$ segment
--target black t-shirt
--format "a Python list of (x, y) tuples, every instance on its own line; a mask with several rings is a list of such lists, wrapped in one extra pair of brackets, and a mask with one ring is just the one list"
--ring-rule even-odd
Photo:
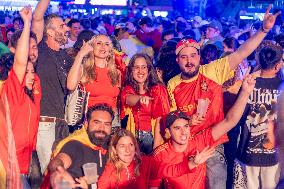
[[(69, 142), (64, 145), (60, 152), (60, 153), (64, 153), (69, 155), (72, 160), (72, 164), (71, 165), (67, 170), (71, 175), (74, 178), (78, 178), (84, 176), (83, 170), (82, 167), (85, 163), (97, 163), (97, 168), (98, 175), (101, 175), (104, 169), (107, 159), (107, 152), (105, 155), (101, 153), (101, 161), (100, 158), (100, 153), (98, 150), (94, 150), (87, 146), (79, 142), (74, 140)], [(100, 167), (100, 160), (101, 162), (102, 167)]]
[(38, 62), (36, 66), (36, 71), (40, 78), (42, 90), (41, 109), (41, 116), (47, 116), (61, 118), (63, 119), (64, 117), (65, 95), (67, 94), (66, 84), (67, 74), (73, 63), (72, 59), (65, 50), (55, 51), (47, 46), (46, 42), (42, 41), (38, 45), (39, 51)]
[(278, 163), (276, 155), (276, 151), (273, 146), (273, 142), (269, 140), (268, 131), (268, 118), (275, 120), (276, 118), (276, 105), (278, 96), (280, 93), (279, 87), (281, 83), (281, 79), (277, 77), (273, 78), (260, 78), (260, 77), (256, 79), (256, 84), (254, 89), (250, 96), (247, 104), (246, 109), (240, 122), (241, 127), (241, 131), (240, 142), (238, 148), (238, 159), (247, 165), (252, 166), (272, 166)]

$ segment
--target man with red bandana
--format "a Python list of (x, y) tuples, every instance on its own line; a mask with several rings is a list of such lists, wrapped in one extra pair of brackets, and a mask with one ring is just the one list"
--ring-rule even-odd
[[(193, 115), (199, 117), (196, 113), (198, 99), (208, 99), (210, 102), (206, 113), (204, 117), (199, 119), (204, 119), (207, 120), (198, 125), (192, 125), (191, 134), (193, 137), (201, 132), (203, 132), (219, 122), (223, 119), (223, 111), (222, 84), (231, 77), (231, 71), (235, 69), (239, 63), (254, 51), (272, 27), (274, 26), (275, 20), (279, 13), (273, 15), (269, 14), (271, 6), (266, 11), (261, 29), (238, 49), (233, 53), (226, 57), (214, 61), (207, 65), (200, 65), (200, 46), (195, 40), (183, 40), (178, 43), (176, 47), (176, 60), (180, 67), (181, 73), (173, 78), (168, 82), (168, 90), (171, 102), (171, 110), (175, 110), (178, 109), (184, 112), (189, 116)], [(207, 175), (209, 179), (206, 182), (209, 188), (214, 189), (221, 189), (226, 188), (226, 167), (224, 157), (223, 143), (227, 141), (227, 137), (223, 136), (216, 142), (217, 148), (214, 156), (207, 161)]]

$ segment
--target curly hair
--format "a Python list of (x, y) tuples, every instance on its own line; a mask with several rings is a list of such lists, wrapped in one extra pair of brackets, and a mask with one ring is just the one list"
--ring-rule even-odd
[(114, 113), (112, 109), (108, 104), (104, 103), (99, 103), (101, 104), (97, 104), (93, 106), (89, 107), (86, 115), (87, 120), (89, 123), (92, 117), (92, 113), (96, 111), (104, 111), (109, 113), (113, 121), (114, 117)]
[[(97, 75), (94, 68), (96, 67), (95, 62), (95, 57), (93, 52), (88, 53), (90, 54), (83, 60), (85, 61), (83, 67), (83, 77), (84, 79), (82, 83), (92, 83), (95, 79), (96, 81), (96, 75)], [(116, 66), (114, 57), (113, 46), (112, 46), (108, 56), (107, 59), (108, 76), (110, 77), (112, 85), (114, 86), (118, 84), (120, 80), (119, 79), (120, 74), (119, 73)], [(101, 34), (100, 34), (93, 36), (94, 40), (100, 36), (105, 36), (109, 38), (108, 36)]]
[(112, 136), (111, 141), (109, 147), (109, 162), (113, 164), (114, 164), (115, 168), (116, 168), (117, 182), (118, 184), (120, 180), (120, 172), (122, 171), (123, 167), (123, 165), (120, 160), (115, 150), (117, 145), (119, 141), (122, 137), (130, 137), (135, 147), (135, 153), (134, 160), (136, 165), (135, 168), (135, 176), (138, 177), (140, 173), (139, 174), (139, 170), (141, 163), (141, 156), (138, 143), (136, 139), (133, 134), (129, 131), (124, 129), (120, 129), (122, 130), (119, 130)]
[(139, 54), (135, 54), (131, 59), (127, 68), (126, 73), (125, 86), (129, 85), (133, 87), (135, 91), (135, 92), (139, 94), (139, 87), (138, 82), (134, 79), (133, 74), (133, 68), (135, 63), (138, 58), (144, 58), (147, 64), (148, 72), (148, 76), (144, 84), (144, 89), (147, 91), (149, 91), (152, 87), (162, 83), (159, 79), (157, 75), (156, 71), (152, 63), (152, 61), (150, 57), (146, 54), (138, 53)]
[(265, 46), (261, 48), (258, 54), (258, 58), (259, 64), (261, 68), (261, 69), (266, 70), (272, 69), (273, 67), (281, 61), (283, 52), (282, 47), (274, 44), (272, 45)]

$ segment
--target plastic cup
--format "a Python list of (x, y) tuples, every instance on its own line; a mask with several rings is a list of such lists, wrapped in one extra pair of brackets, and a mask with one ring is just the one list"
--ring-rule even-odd
[(97, 171), (97, 164), (95, 163), (87, 163), (82, 166), (83, 168), (84, 174), (87, 180), (88, 185), (89, 184), (93, 184), (96, 183), (98, 178)]
[(197, 114), (201, 117), (205, 117), (209, 104), (209, 100), (202, 99), (198, 99), (197, 112)]

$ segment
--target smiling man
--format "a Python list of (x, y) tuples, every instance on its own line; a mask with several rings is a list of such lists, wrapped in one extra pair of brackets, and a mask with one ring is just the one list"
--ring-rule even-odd
[[(271, 6), (266, 11), (261, 29), (234, 52), (228, 56), (217, 60), (205, 65), (200, 66), (200, 46), (195, 40), (183, 40), (178, 43), (176, 47), (177, 62), (179, 65), (181, 73), (173, 78), (168, 82), (168, 90), (171, 102), (171, 110), (175, 110), (178, 109), (190, 116), (196, 113), (198, 99), (209, 99), (210, 103), (205, 117), (206, 121), (198, 125), (194, 125), (191, 131), (193, 136), (202, 131), (211, 127), (219, 122), (223, 119), (223, 105), (222, 84), (232, 76), (230, 73), (248, 56), (254, 51), (264, 38), (269, 31), (274, 25), (276, 17), (281, 13), (276, 13), (275, 15), (269, 14)], [(209, 178), (207, 181), (208, 187), (212, 189), (226, 189), (226, 165), (224, 157), (224, 151), (222, 143), (227, 142), (227, 137), (225, 136), (219, 139), (215, 144), (219, 144), (215, 155), (207, 161), (207, 177)]]
[[(39, 40), (38, 51), (38, 62), (36, 66), (36, 71), (41, 80), (42, 92), (40, 119), (37, 144), (37, 151), (42, 172), (43, 174), (50, 159), (51, 152), (54, 141), (58, 141), (69, 135), (69, 130), (64, 118), (65, 98), (67, 94), (66, 82), (67, 74), (73, 62), (72, 58), (68, 55), (66, 51), (59, 48), (61, 46), (67, 43), (69, 29), (63, 21), (61, 17), (55, 14), (51, 14), (44, 18), (44, 24), (42, 23), (43, 30), (39, 31), (35, 29), (33, 30), (36, 34)], [(44, 36), (43, 40), (40, 39)]]
[(63, 178), (69, 181), (73, 184), (75, 183), (75, 178), (84, 177), (82, 166), (87, 163), (97, 163), (98, 171), (99, 176), (103, 171), (107, 158), (107, 153), (108, 144), (110, 137), (112, 122), (114, 115), (112, 108), (105, 104), (98, 104), (88, 109), (87, 115), (86, 128), (82, 128), (81, 130), (77, 131), (59, 143), (56, 150), (54, 152), (55, 157), (51, 161), (48, 167), (51, 174), (51, 183), (53, 187), (57, 180)]

